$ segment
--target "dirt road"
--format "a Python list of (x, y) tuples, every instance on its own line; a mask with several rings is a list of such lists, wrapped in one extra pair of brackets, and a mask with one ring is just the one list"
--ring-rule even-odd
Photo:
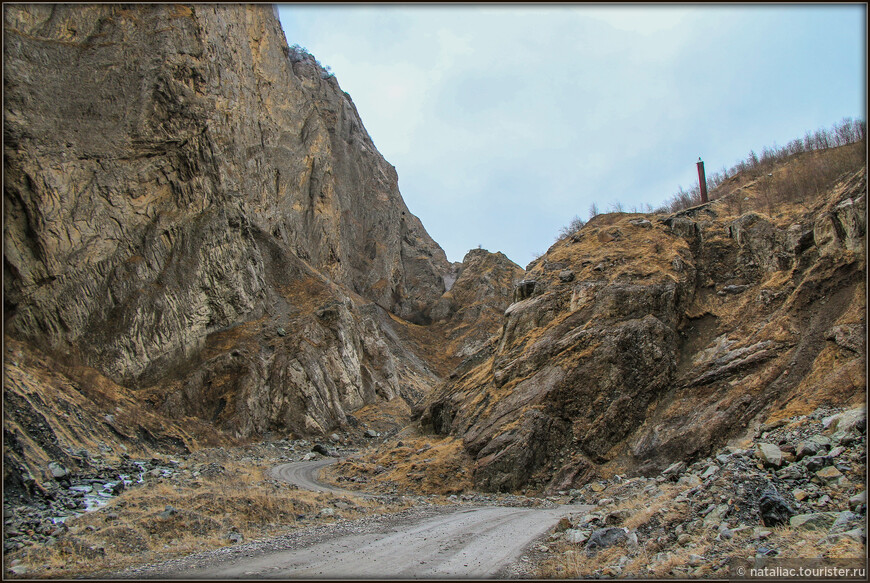
[(265, 544), (234, 548), (232, 553), (211, 553), (136, 574), (140, 577), (200, 579), (267, 578), (430, 578), (459, 577), (500, 578), (509, 576), (511, 565), (519, 560), (525, 547), (555, 524), (559, 517), (584, 508), (565, 506), (557, 509), (543, 509), (500, 507), (472, 508), (449, 508), (438, 511), (435, 516), (411, 517), (335, 525), (328, 531), (322, 527), (311, 538), (302, 533)]
[[(527, 546), (553, 526), (560, 517), (573, 513), (586, 512), (594, 507), (565, 505), (554, 508), (522, 508), (505, 506), (469, 507), (465, 506), (435, 507), (420, 511), (410, 511), (398, 516), (352, 521), (325, 526), (262, 543), (255, 543), (171, 562), (156, 569), (138, 572), (139, 577), (192, 578), (430, 578), (461, 577), (496, 578), (507, 577)], [(319, 470), (334, 459), (281, 465), (272, 470), (272, 476), (293, 482), (300, 487), (320, 491), (337, 491), (317, 481)]]
[(330, 492), (340, 494), (351, 494), (366, 497), (360, 493), (333, 487), (318, 480), (318, 476), (322, 468), (338, 461), (332, 457), (319, 460), (288, 463), (273, 467), (269, 472), (274, 478), (294, 484), (301, 489), (319, 492)]

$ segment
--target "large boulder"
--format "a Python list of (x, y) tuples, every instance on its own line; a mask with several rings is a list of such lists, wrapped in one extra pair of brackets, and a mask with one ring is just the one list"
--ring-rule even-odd
[(757, 502), (763, 525), (770, 527), (786, 524), (795, 513), (791, 507), (779, 494), (773, 485), (769, 485), (762, 494)]

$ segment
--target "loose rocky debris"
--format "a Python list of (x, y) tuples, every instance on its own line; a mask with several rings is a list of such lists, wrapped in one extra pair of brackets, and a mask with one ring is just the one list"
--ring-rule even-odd
[[(348, 455), (355, 452), (354, 443), (363, 439), (361, 435), (331, 436), (327, 439), (317, 441), (280, 439), (239, 448), (216, 448), (199, 450), (193, 453), (174, 457), (165, 456), (148, 459), (133, 459), (125, 454), (113, 459), (83, 450), (71, 453), (75, 458), (88, 461), (80, 465), (87, 470), (76, 472), (56, 462), (49, 462), (47, 469), (53, 479), (39, 483), (34, 478), (30, 496), (21, 491), (5, 492), (3, 511), (4, 528), (3, 547), (6, 553), (28, 549), (36, 545), (54, 545), (70, 535), (69, 520), (100, 509), (116, 501), (122, 493), (143, 486), (155, 486), (161, 484), (195, 484), (201, 478), (216, 478), (226, 475), (229, 462), (252, 467), (266, 467), (279, 463)], [(165, 521), (179, 512), (170, 504), (156, 516)], [(104, 555), (100, 546), (91, 547), (81, 544), (83, 554)], [(107, 521), (119, 521), (118, 512), (113, 511), (106, 514)], [(230, 533), (225, 538), (232, 543), (238, 542), (238, 536)], [(266, 479), (263, 484), (278, 486), (277, 481)], [(290, 488), (289, 484), (280, 483), (281, 488)], [(397, 498), (385, 501), (394, 504)]]
[(859, 558), (865, 556), (866, 532), (866, 423), (864, 410), (819, 409), (810, 415), (795, 417), (761, 428), (749, 444), (727, 448), (713, 456), (688, 464), (680, 461), (654, 477), (614, 477), (559, 494), (574, 503), (597, 504), (597, 511), (564, 519), (550, 534), (550, 540), (531, 554), (539, 563), (538, 577), (692, 577), (729, 576), (732, 559), (755, 560), (764, 557), (795, 558)]
[[(39, 495), (29, 499), (12, 495), (4, 499), (4, 551), (17, 550), (35, 544), (54, 544), (58, 536), (68, 530), (64, 523), (70, 518), (101, 508), (126, 489), (168, 478), (177, 473), (179, 464), (178, 460), (154, 458), (147, 460), (133, 460), (124, 456), (116, 463), (108, 463), (98, 456), (89, 457), (89, 470), (75, 474), (55, 462), (49, 462), (49, 469), (54, 480), (43, 484), (35, 490)], [(78, 455), (89, 456), (85, 450)]]

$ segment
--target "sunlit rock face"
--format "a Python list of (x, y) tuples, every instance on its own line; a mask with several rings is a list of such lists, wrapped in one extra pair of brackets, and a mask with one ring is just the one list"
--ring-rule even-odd
[(173, 418), (204, 418), (239, 436), (274, 431), (318, 432), (345, 423), (345, 414), (375, 400), (417, 393), (433, 376), (421, 360), (394, 361), (404, 349), (384, 335), (388, 312), (411, 322), (426, 323), (428, 309), (445, 291), (444, 276), (452, 270), (444, 253), (406, 207), (398, 191), (396, 171), (376, 150), (349, 97), (311, 55), (289, 49), (271, 6), (211, 5), (21, 5), (4, 7), (5, 63), (4, 314), (7, 334), (72, 365), (90, 367), (123, 386), (148, 390), (157, 408)]

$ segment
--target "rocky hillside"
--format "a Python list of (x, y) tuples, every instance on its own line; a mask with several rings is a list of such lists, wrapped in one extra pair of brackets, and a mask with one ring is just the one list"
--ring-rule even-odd
[[(396, 170), (375, 150), (350, 97), (310, 54), (289, 47), (270, 6), (152, 5), (18, 5), (4, 7), (4, 204), (4, 324), (10, 351), (5, 357), (4, 440), (12, 475), (48, 478), (48, 459), (76, 467), (71, 451), (101, 443), (108, 452), (138, 446), (144, 435), (182, 448), (272, 433), (310, 435), (351, 426), (348, 414), (375, 403), (401, 399), (417, 402), (453, 362), (451, 352), (430, 363), (426, 352), (442, 333), (428, 329), (434, 305), (441, 329), (452, 329), (453, 312), (466, 327), (474, 320), (455, 299), (442, 299), (457, 270), (405, 205), (398, 190)], [(473, 338), (488, 336), (501, 324), (489, 316)]]
[(501, 337), (429, 398), (419, 417), (425, 429), (462, 438), (465, 450), (474, 460), (474, 486), (486, 490), (564, 490), (617, 474), (654, 475), (676, 461), (697, 459), (766, 421), (807, 413), (822, 405), (855, 405), (863, 403), (865, 388), (865, 291), (866, 172), (863, 168), (812, 200), (781, 203), (772, 212), (738, 212), (734, 209), (762, 208), (757, 187), (746, 183), (727, 197), (671, 215), (609, 214), (595, 217), (527, 267), (526, 274), (505, 314)]
[[(279, 436), (347, 435), (398, 427), (413, 417), (445, 439), (443, 469), (472, 459), (468, 483), (477, 489), (559, 491), (624, 473), (654, 475), (675, 461), (698, 459), (765, 422), (807, 414), (822, 405), (851, 406), (864, 402), (866, 177), (864, 169), (807, 199), (773, 202), (770, 186), (737, 177), (727, 180), (728, 196), (670, 215), (613, 214), (597, 216), (523, 270), (501, 254), (475, 249), (453, 265), (399, 196), (396, 170), (377, 152), (349, 96), (311, 54), (287, 44), (271, 6), (151, 5), (12, 5), (4, 7), (4, 341), (4, 483), (21, 492), (37, 492), (59, 464), (71, 472), (86, 472), (94, 457), (190, 450)], [(790, 161), (767, 176), (790, 175)]]
[(536, 548), (542, 561), (539, 576), (546, 578), (694, 578), (698, 577), (733, 578), (739, 566), (745, 569), (802, 557), (804, 562), (829, 565), (853, 561), (857, 566), (864, 565), (866, 497), (865, 484), (866, 436), (866, 413), (863, 408), (837, 412), (822, 406), (809, 415), (800, 415), (766, 424), (740, 442), (693, 463), (677, 462), (656, 476), (626, 478), (621, 476), (593, 481), (578, 489), (560, 493), (598, 506), (593, 513), (574, 515), (558, 524), (544, 546)]
[(400, 200), (395, 170), (376, 152), (348, 96), (311, 60), (293, 61), (279, 26), (268, 7), (231, 8), (150, 6), (125, 11), (115, 6), (76, 7), (13, 7), (6, 11), (6, 301), (7, 327), (15, 334), (49, 349), (73, 353), (119, 380), (144, 384), (153, 368), (161, 370), (201, 348), (207, 335), (247, 319), (281, 311), (268, 272), (275, 265), (291, 279), (303, 264), (405, 318), (424, 319), (424, 308), (444, 292), (442, 276), (449, 268), (446, 257)]

